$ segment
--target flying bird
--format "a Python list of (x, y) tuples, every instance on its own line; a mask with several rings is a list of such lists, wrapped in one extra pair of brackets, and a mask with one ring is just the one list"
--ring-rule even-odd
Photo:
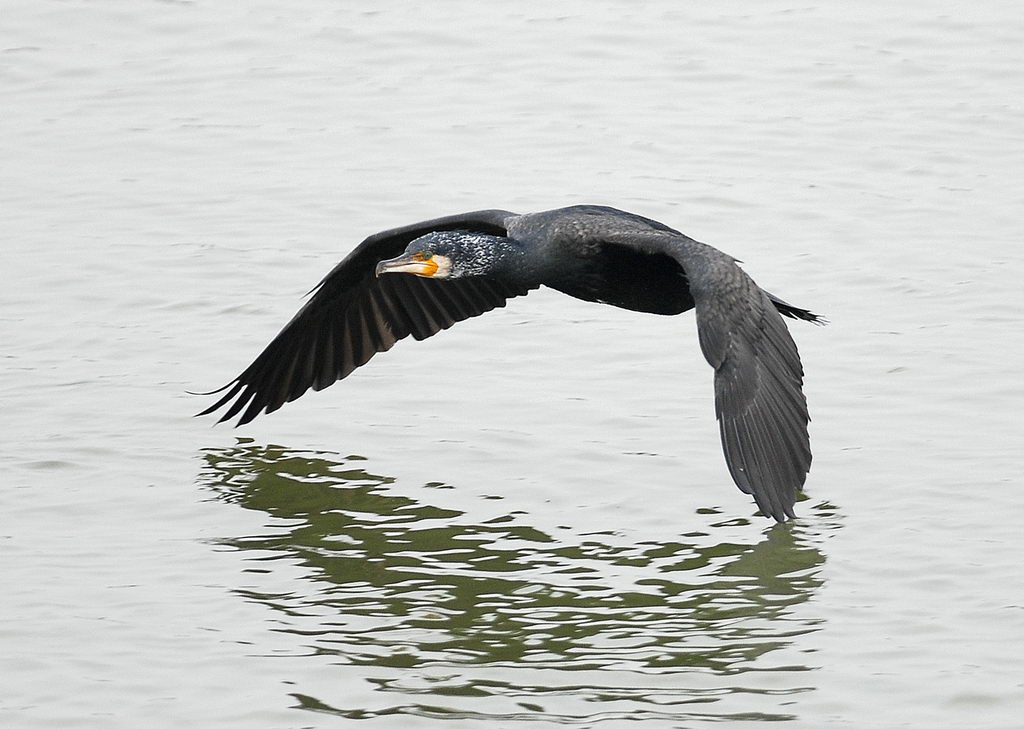
[(695, 309), (700, 347), (714, 372), (716, 414), (727, 466), (738, 488), (752, 496), (762, 513), (781, 522), (794, 515), (793, 506), (811, 465), (807, 405), (802, 389), (803, 372), (798, 350), (781, 316), (821, 323), (818, 315), (789, 304), (760, 288), (729, 255), (656, 221), (610, 207), (581, 205), (522, 215), (502, 210), (483, 210), (438, 218), (369, 235), (315, 287), (309, 300), (251, 364), (226, 386), (207, 394), (226, 392), (199, 416), (225, 408), (218, 423), (239, 416), (238, 425), (248, 423), (262, 412), (271, 413), (311, 389), (322, 390), (410, 335), (421, 341), (454, 324), (505, 305), (508, 300), (544, 285), (574, 297), (641, 312), (672, 315)]

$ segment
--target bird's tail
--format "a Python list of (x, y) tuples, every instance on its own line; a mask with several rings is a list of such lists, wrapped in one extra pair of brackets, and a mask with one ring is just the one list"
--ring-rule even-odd
[(823, 325), (828, 323), (827, 319), (808, 310), (794, 306), (770, 293), (771, 292), (765, 292), (775, 307), (781, 314), (790, 318), (808, 321), (816, 324)]

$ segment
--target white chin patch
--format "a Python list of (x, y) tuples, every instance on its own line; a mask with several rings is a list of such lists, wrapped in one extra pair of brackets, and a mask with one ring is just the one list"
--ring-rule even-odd
[(435, 254), (431, 259), (437, 266), (437, 268), (431, 278), (446, 278), (450, 276), (452, 268), (452, 261), (448, 257)]

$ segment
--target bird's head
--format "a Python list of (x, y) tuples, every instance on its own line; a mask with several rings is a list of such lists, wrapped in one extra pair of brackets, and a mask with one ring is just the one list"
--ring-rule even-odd
[(499, 255), (499, 250), (507, 242), (506, 238), (468, 231), (453, 230), (433, 232), (415, 239), (409, 243), (404, 253), (395, 258), (379, 262), (376, 267), (376, 276), (388, 273), (408, 273), (437, 279), (481, 276), (491, 272)]

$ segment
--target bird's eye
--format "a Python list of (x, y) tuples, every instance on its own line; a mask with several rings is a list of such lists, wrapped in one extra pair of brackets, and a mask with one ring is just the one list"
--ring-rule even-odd
[(432, 259), (433, 255), (433, 253), (428, 251), (426, 251), (421, 254), (422, 259), (428, 261)]

